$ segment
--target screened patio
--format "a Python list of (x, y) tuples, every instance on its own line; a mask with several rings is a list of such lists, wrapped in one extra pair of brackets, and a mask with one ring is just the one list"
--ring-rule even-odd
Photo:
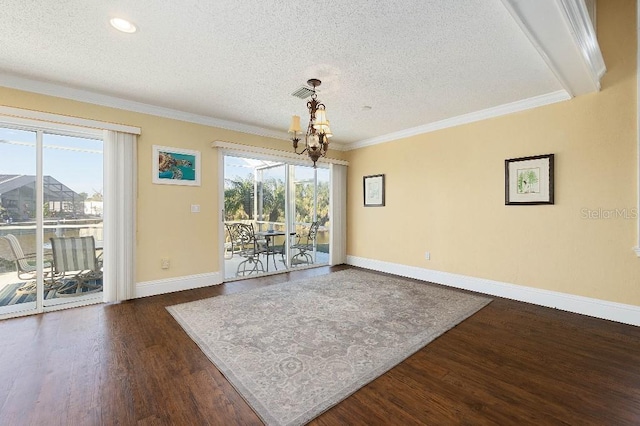
[[(329, 205), (329, 172), (327, 168), (304, 166), (275, 161), (235, 156), (225, 156), (224, 189), (225, 222), (224, 261), (226, 280), (256, 274), (279, 272), (290, 268), (323, 265), (329, 263), (329, 236), (330, 228)], [(249, 225), (242, 236), (233, 233), (238, 224)], [(308, 235), (313, 226), (313, 235)]]

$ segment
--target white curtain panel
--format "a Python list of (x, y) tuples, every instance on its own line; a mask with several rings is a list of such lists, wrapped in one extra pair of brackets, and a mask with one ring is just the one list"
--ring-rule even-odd
[(137, 176), (137, 138), (135, 134), (109, 130), (104, 130), (104, 157), (105, 185), (104, 192), (107, 203), (104, 211), (105, 247), (103, 271), (104, 275), (104, 295), (107, 302), (121, 301), (133, 298), (135, 293), (135, 231)]
[(330, 164), (331, 173), (330, 206), (330, 221), (331, 225), (330, 238), (330, 265), (337, 265), (346, 263), (346, 222), (347, 218), (346, 213), (347, 187), (347, 166), (336, 164)]

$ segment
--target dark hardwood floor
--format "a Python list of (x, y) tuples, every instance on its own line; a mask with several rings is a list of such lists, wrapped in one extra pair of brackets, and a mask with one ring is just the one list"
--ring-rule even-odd
[[(640, 328), (497, 298), (492, 303), (403, 362), (313, 421), (312, 425), (502, 424), (640, 425)], [(241, 425), (262, 424), (257, 416), (166, 311), (166, 306), (329, 272), (346, 267), (326, 267), (135, 300), (117, 304), (92, 306), (9, 320), (0, 321), (0, 425)]]

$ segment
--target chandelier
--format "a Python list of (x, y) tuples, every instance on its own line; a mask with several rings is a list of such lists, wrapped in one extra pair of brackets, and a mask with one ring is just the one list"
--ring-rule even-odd
[(317, 79), (310, 79), (306, 83), (312, 87), (312, 91), (311, 100), (307, 102), (307, 107), (310, 115), (309, 122), (304, 139), (305, 145), (302, 151), (298, 153), (299, 134), (301, 133), (300, 120), (300, 116), (296, 115), (292, 116), (289, 133), (293, 133), (292, 139), (294, 151), (299, 155), (306, 152), (313, 162), (314, 169), (318, 158), (326, 156), (329, 144), (329, 139), (332, 135), (326, 115), (325, 105), (317, 100), (316, 88), (322, 83)]

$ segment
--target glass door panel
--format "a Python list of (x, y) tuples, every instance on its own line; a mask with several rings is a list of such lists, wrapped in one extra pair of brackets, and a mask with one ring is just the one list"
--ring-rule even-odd
[(284, 198), (285, 167), (280, 163), (251, 158), (225, 155), (224, 160), (224, 261), (225, 279), (230, 279), (280, 270), (284, 268), (282, 248), (285, 211)]
[(256, 181), (257, 221), (256, 234), (259, 244), (264, 247), (265, 267), (265, 272), (279, 271), (287, 268), (284, 254), (286, 249), (285, 244), (285, 238), (287, 230), (286, 221), (286, 164), (271, 163), (256, 168)]
[(319, 224), (316, 243), (316, 262), (320, 264), (328, 264), (330, 260), (329, 252), (330, 248), (330, 218), (329, 214), (330, 210), (330, 170), (326, 168), (317, 168), (317, 202), (316, 219)]
[(294, 204), (293, 225), (296, 235), (291, 244), (290, 257), (289, 262), (292, 267), (311, 264), (315, 263), (315, 245), (313, 240), (309, 238), (309, 233), (312, 225), (316, 220), (316, 209), (315, 170), (313, 167), (292, 165), (292, 173), (294, 192)]
[(36, 281), (37, 264), (36, 253), (36, 132), (5, 128), (0, 128), (0, 314), (5, 314), (36, 309), (37, 288)]
[[(43, 141), (43, 208), (44, 248), (53, 258), (54, 275), (51, 286), (56, 290), (45, 294), (44, 306), (48, 306), (75, 301), (84, 298), (101, 297), (102, 288), (103, 228), (103, 141), (44, 133)], [(56, 240), (62, 236), (66, 240)]]
[[(223, 156), (224, 168), (224, 268), (226, 280), (261, 274), (286, 271), (290, 267), (310, 266), (329, 263), (329, 168), (293, 165), (282, 162), (228, 155)], [(254, 240), (243, 239), (236, 231), (247, 225), (253, 230)]]
[(325, 264), (329, 262), (329, 175), (329, 169), (292, 165), (292, 174), (294, 181), (295, 204), (294, 223), (296, 238), (292, 241), (290, 261), (290, 266), (308, 266), (314, 264)]

